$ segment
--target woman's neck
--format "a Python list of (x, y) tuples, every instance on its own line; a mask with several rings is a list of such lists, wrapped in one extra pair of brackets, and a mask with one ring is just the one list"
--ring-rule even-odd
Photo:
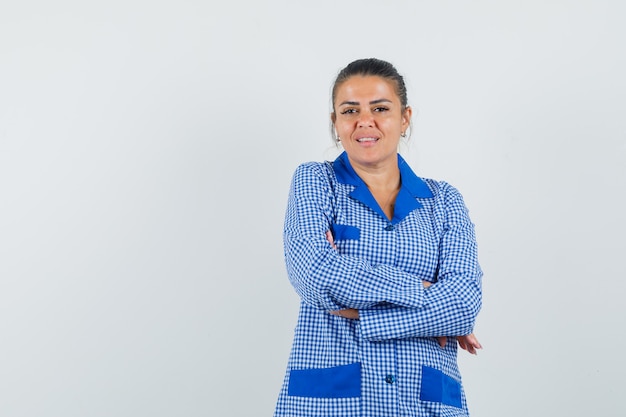
[(365, 183), (371, 191), (388, 191), (397, 190), (400, 185), (400, 173), (397, 163), (380, 166), (362, 166), (358, 164), (352, 164), (353, 169), (357, 174)]

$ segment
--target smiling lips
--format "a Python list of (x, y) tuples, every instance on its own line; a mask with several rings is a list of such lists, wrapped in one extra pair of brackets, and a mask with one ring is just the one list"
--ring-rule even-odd
[(359, 138), (358, 137), (357, 142), (361, 143), (368, 142), (374, 142), (378, 140), (378, 138), (372, 137), (362, 137), (364, 138)]

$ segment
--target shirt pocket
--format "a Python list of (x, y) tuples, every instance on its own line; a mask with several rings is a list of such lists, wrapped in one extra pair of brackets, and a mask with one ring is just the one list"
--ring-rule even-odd
[(458, 408), (463, 408), (462, 388), (461, 384), (455, 379), (434, 368), (426, 366), (422, 366), (422, 370), (420, 388), (420, 400), (438, 403)]
[(288, 396), (319, 398), (352, 398), (361, 396), (361, 367), (360, 363), (350, 364), (327, 368), (320, 368), (291, 370), (289, 375)]
[(332, 224), (333, 238), (336, 240), (360, 240), (360, 229), (357, 227), (348, 225), (340, 224)]

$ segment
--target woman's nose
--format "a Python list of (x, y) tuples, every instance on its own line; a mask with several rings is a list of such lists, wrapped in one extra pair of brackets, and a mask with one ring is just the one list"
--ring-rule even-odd
[(359, 118), (357, 122), (357, 126), (360, 127), (369, 127), (373, 126), (373, 116), (371, 112), (367, 111), (363, 111), (359, 114)]

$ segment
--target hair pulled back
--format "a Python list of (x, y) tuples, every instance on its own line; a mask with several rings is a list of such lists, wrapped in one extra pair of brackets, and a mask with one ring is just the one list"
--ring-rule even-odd
[(403, 78), (392, 64), (383, 60), (372, 58), (366, 58), (353, 61), (340, 71), (333, 85), (332, 92), (332, 105), (334, 113), (335, 102), (337, 90), (345, 81), (354, 76), (377, 76), (392, 82), (395, 86), (395, 90), (402, 107), (402, 112), (408, 107), (407, 91), (406, 86)]

